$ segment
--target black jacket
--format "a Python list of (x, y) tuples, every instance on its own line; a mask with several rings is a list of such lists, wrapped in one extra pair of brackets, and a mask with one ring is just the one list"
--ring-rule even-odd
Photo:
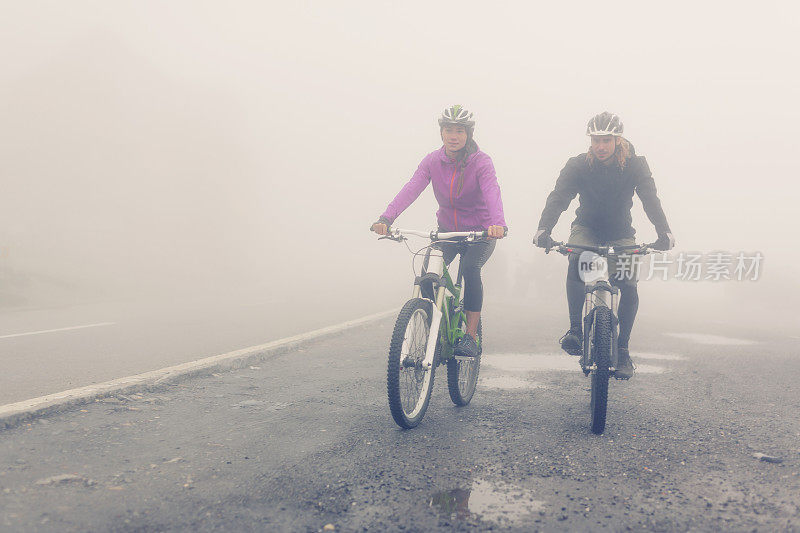
[(556, 182), (555, 188), (548, 197), (538, 227), (551, 232), (562, 212), (566, 210), (574, 197), (579, 194), (579, 205), (574, 223), (591, 228), (599, 240), (606, 241), (635, 236), (630, 210), (633, 205), (634, 190), (641, 199), (645, 213), (654, 225), (659, 236), (668, 233), (670, 229), (661, 205), (650, 169), (644, 157), (634, 155), (627, 161), (623, 171), (617, 164), (607, 165), (596, 162), (590, 167), (585, 153), (569, 159)]

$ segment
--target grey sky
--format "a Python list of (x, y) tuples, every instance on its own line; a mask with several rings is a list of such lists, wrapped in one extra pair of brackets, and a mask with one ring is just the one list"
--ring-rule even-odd
[[(647, 156), (669, 219), (683, 250), (763, 250), (779, 271), (790, 272), (799, 254), (784, 245), (796, 242), (794, 212), (798, 191), (793, 151), (800, 114), (797, 106), (800, 20), (794, 3), (764, 2), (743, 8), (731, 2), (604, 3), (458, 2), (53, 2), (5, 2), (0, 29), (0, 165), (5, 192), (0, 209), (0, 234), (10, 247), (13, 262), (51, 274), (90, 280), (136, 279), (201, 282), (315, 275), (323, 258), (335, 277), (349, 272), (354, 261), (371, 269), (368, 280), (407, 275), (408, 258), (375, 242), (364, 232), (428, 152), (439, 146), (435, 117), (446, 104), (461, 103), (477, 113), (476, 141), (495, 159), (511, 231), (506, 249), (532, 253), (528, 245), (546, 195), (567, 158), (586, 150), (585, 121), (603, 109), (619, 113), (638, 152)], [(403, 226), (430, 227), (435, 204), (428, 190), (401, 220)], [(656, 237), (637, 203), (635, 215), (641, 241)], [(562, 218), (556, 231), (565, 237), (574, 206)]]

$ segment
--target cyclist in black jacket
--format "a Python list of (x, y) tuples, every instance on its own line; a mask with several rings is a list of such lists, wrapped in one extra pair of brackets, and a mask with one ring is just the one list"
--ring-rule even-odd
[[(668, 250), (674, 246), (674, 239), (659, 200), (653, 178), (645, 158), (635, 154), (633, 147), (622, 135), (624, 128), (617, 115), (605, 112), (592, 118), (588, 123), (587, 134), (592, 137), (589, 151), (568, 160), (546, 202), (533, 242), (539, 247), (548, 248), (552, 245), (551, 232), (562, 212), (566, 210), (575, 196), (579, 194), (579, 204), (568, 242), (592, 246), (611, 245), (635, 245), (631, 213), (634, 191), (638, 194), (646, 214), (655, 227), (658, 235), (655, 249)], [(615, 377), (628, 380), (633, 374), (634, 369), (629, 353), (628, 344), (639, 301), (635, 277), (611, 275), (611, 281), (622, 290), (618, 312), (620, 324), (618, 341), (619, 362)], [(575, 356), (582, 353), (582, 331), (581, 318), (584, 299), (584, 284), (578, 272), (578, 254), (570, 254), (566, 285), (571, 329), (561, 338), (562, 349)], [(616, 271), (617, 266), (612, 262), (609, 266), (611, 274)]]

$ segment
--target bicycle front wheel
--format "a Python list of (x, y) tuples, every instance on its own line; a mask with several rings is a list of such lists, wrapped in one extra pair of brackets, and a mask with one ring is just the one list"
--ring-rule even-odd
[(591, 413), (591, 429), (594, 434), (601, 434), (604, 430), (606, 422), (608, 393), (608, 384), (611, 373), (610, 369), (612, 342), (612, 321), (610, 308), (605, 307), (596, 307), (591, 338), (591, 359), (594, 368), (591, 373), (591, 399), (590, 403)]
[(432, 316), (431, 301), (419, 298), (408, 301), (401, 310), (396, 321), (390, 344), (387, 375), (387, 389), (389, 405), (392, 416), (396, 423), (403, 428), (409, 429), (418, 425), (426, 412), (432, 391), (436, 361), (428, 368), (423, 364), (428, 344)]
[[(480, 319), (477, 332), (480, 340), (478, 354), (475, 358), (457, 357), (453, 356), (448, 360), (447, 365), (448, 388), (451, 400), (458, 406), (464, 406), (470, 403), (476, 389), (483, 346), (482, 325), (482, 321)], [(462, 329), (466, 329), (466, 324), (461, 324)]]

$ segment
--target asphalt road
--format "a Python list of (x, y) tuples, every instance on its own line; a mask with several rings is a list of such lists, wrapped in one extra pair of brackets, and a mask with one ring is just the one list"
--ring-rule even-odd
[(126, 300), (0, 310), (0, 405), (11, 403), (158, 369), (252, 346), (334, 324), (388, 308), (352, 303), (349, 308), (342, 305), (348, 301), (322, 294), (309, 313), (309, 307), (282, 297), (252, 295), (223, 298), (193, 298)]
[[(601, 437), (590, 433), (587, 384), (574, 359), (557, 352), (554, 342), (563, 330), (562, 320), (532, 308), (489, 305), (484, 317), (485, 347), (479, 390), (470, 406), (456, 409), (447, 396), (444, 372), (439, 372), (432, 402), (423, 424), (411, 431), (398, 430), (389, 416), (385, 395), (385, 361), (392, 320), (352, 330), (243, 370), (187, 381), (152, 393), (109, 399), (0, 432), (0, 528), (12, 531), (318, 531), (328, 526), (338, 531), (582, 531), (800, 531), (800, 397), (797, 393), (800, 345), (793, 332), (769, 332), (677, 321), (662, 325), (642, 311), (631, 347), (639, 372), (630, 382), (612, 382), (607, 430)], [(757, 453), (773, 457), (780, 462), (766, 462)]]

